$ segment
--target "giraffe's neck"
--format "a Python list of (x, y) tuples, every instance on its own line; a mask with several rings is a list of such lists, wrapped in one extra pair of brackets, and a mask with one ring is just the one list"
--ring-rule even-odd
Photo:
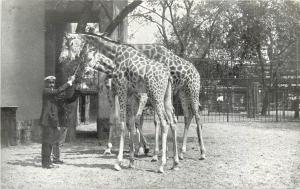
[(100, 50), (99, 51), (99, 52), (108, 58), (112, 60), (114, 60), (116, 56), (118, 47), (121, 45), (114, 42), (104, 38), (92, 36), (93, 35), (86, 35), (86, 38), (87, 40), (90, 44)]
[[(88, 65), (90, 66), (94, 69), (107, 73), (112, 72), (114, 69), (115, 68), (114, 61), (100, 53), (98, 50), (92, 57), (92, 58), (90, 62), (92, 62)], [(102, 70), (106, 69), (105, 70), (105, 71)]]

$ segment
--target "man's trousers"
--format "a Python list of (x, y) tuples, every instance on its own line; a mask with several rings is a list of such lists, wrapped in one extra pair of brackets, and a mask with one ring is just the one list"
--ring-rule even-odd
[(52, 150), (53, 154), (53, 161), (57, 161), (60, 160), (60, 148), (63, 144), (65, 141), (67, 132), (67, 128), (65, 127), (61, 127), (60, 131), (60, 135), (59, 140), (55, 143), (53, 144), (52, 148), (53, 152)]

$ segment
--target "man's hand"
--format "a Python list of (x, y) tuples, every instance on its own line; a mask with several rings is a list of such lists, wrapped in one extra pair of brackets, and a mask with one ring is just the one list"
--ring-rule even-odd
[(73, 75), (69, 77), (68, 80), (74, 82), (75, 78), (75, 75)]
[(68, 82), (66, 83), (69, 83), (71, 87), (75, 79), (75, 75), (73, 75), (68, 78)]

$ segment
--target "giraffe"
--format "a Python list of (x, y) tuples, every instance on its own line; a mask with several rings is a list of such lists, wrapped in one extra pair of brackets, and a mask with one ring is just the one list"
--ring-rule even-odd
[[(115, 77), (113, 77), (113, 83), (115, 86), (115, 94), (119, 97), (120, 109), (120, 125), (121, 129), (119, 151), (117, 161), (114, 165), (115, 170), (121, 170), (121, 163), (123, 159), (123, 154), (125, 131), (127, 97), (130, 97), (132, 94), (140, 92), (146, 92), (159, 117), (163, 133), (162, 134), (162, 154), (161, 161), (158, 172), (163, 173), (166, 162), (166, 147), (168, 128), (170, 124), (173, 136), (173, 142), (174, 162), (173, 167), (177, 168), (179, 163), (177, 147), (176, 126), (173, 121), (172, 112), (172, 104), (171, 100), (172, 92), (172, 88), (171, 84), (172, 80), (170, 73), (167, 67), (157, 62), (146, 57), (146, 56), (130, 46), (117, 43), (108, 38), (100, 36), (96, 36), (89, 34), (78, 34), (66, 33), (63, 40), (62, 49), (59, 58), (60, 62), (73, 61), (77, 60), (82, 61), (90, 61), (94, 62), (90, 56), (93, 53), (84, 54), (82, 49), (88, 49), (89, 52), (94, 51), (98, 51), (115, 62), (116, 68), (114, 69)], [(133, 124), (130, 124), (131, 127), (127, 127), (130, 133), (130, 160), (129, 167), (134, 167), (133, 131)], [(96, 62), (96, 65), (91, 68), (96, 69), (99, 62)], [(130, 117), (128, 121), (132, 122), (132, 117)], [(88, 66), (92, 64), (87, 64)]]
[[(202, 132), (202, 125), (200, 120), (199, 109), (200, 104), (199, 100), (200, 88), (200, 77), (199, 73), (196, 69), (192, 63), (176, 55), (165, 47), (161, 45), (153, 44), (136, 44), (131, 46), (135, 47), (139, 51), (143, 53), (148, 57), (162, 63), (169, 68), (173, 79), (173, 83), (172, 87), (174, 95), (178, 94), (181, 102), (184, 114), (185, 125), (183, 137), (183, 142), (180, 155), (179, 156), (180, 159), (183, 159), (186, 152), (187, 136), (190, 124), (193, 117), (195, 116), (197, 127), (198, 142), (200, 147), (200, 160), (205, 159), (205, 149), (203, 141)], [(155, 150), (157, 154), (158, 149), (157, 139)], [(157, 160), (157, 156), (154, 156), (153, 160)], [(155, 138), (158, 138), (157, 134)]]
[[(107, 147), (109, 148), (105, 149), (104, 155), (111, 154), (112, 143), (111, 141), (113, 132), (113, 128), (116, 124), (118, 119), (118, 110), (115, 105), (116, 97), (113, 93), (113, 86), (111, 81), (114, 74), (113, 72), (115, 65), (113, 61), (102, 54), (93, 50), (94, 51), (89, 51), (86, 49), (84, 49), (80, 52), (82, 57), (84, 53), (85, 54), (89, 54), (88, 56), (89, 62), (88, 60), (89, 67), (85, 67), (83, 71), (84, 71), (84, 76), (88, 75), (94, 70), (106, 73), (105, 85), (108, 90), (107, 95), (111, 110), (109, 111), (111, 112), (109, 120), (109, 125), (110, 129), (108, 142)], [(132, 95), (130, 99), (127, 104), (127, 117), (132, 116), (136, 116), (135, 121), (140, 121), (139, 116), (141, 116), (144, 108), (147, 102), (148, 98), (147, 93), (140, 93)], [(143, 133), (142, 129), (136, 126), (139, 137), (138, 136), (140, 147), (142, 143), (144, 148), (139, 148), (138, 155), (145, 152), (146, 154), (149, 152), (149, 148), (147, 145), (147, 140)], [(127, 125), (129, 126), (128, 118), (127, 120)], [(138, 124), (142, 125), (139, 122)], [(83, 61), (86, 62), (87, 60)]]
[[(139, 156), (143, 154), (143, 153), (148, 154), (150, 148), (149, 148), (147, 140), (143, 133), (142, 127), (137, 127), (140, 125), (142, 126), (142, 121), (143, 121), (140, 117), (145, 106), (148, 100), (148, 96), (147, 93), (139, 93), (132, 95), (132, 96), (127, 104), (127, 115), (130, 116), (134, 116), (135, 118), (135, 125), (137, 130), (139, 148), (137, 154)], [(108, 88), (107, 95), (111, 110), (109, 111), (111, 112), (109, 120), (109, 134), (107, 146), (103, 154), (105, 155), (109, 155), (111, 154), (112, 144), (113, 133), (114, 127), (118, 121), (118, 106), (116, 105), (117, 97), (113, 95), (113, 91), (110, 76), (105, 79), (107, 90)], [(127, 122), (126, 124), (128, 125), (131, 123)]]
[[(180, 159), (183, 159), (186, 152), (187, 136), (188, 132), (192, 119), (195, 115), (197, 127), (196, 131), (198, 136), (198, 141), (200, 148), (200, 160), (205, 159), (205, 149), (203, 141), (202, 132), (202, 125), (200, 120), (199, 109), (200, 104), (199, 100), (200, 86), (200, 76), (198, 72), (192, 63), (176, 55), (172, 52), (166, 48), (161, 45), (153, 44), (131, 44), (134, 48), (143, 53), (149, 58), (153, 59), (163, 64), (168, 67), (170, 72), (172, 76), (173, 82), (172, 88), (173, 90), (173, 94), (178, 94), (183, 108), (185, 124), (182, 147), (179, 156)], [(158, 161), (158, 155), (159, 149), (158, 134), (157, 121), (158, 120), (154, 119), (155, 128), (156, 132), (155, 137), (155, 148), (154, 155), (152, 161)], [(141, 115), (142, 111), (146, 104), (145, 102), (147, 99), (143, 98), (140, 102), (136, 117), (144, 119)], [(142, 120), (136, 122), (136, 126), (139, 128), (138, 130), (142, 131)], [(140, 148), (144, 146), (147, 148), (146, 140), (143, 140), (143, 144), (140, 143), (140, 147), (139, 152), (143, 150)], [(105, 152), (105, 153), (110, 151), (111, 145), (108, 145), (108, 147)], [(141, 135), (142, 140), (143, 139), (143, 135)]]

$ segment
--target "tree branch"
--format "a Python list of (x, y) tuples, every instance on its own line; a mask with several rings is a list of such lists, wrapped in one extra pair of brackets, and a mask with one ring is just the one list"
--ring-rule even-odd
[(164, 17), (155, 11), (146, 7), (145, 7), (141, 5), (140, 6), (140, 7), (145, 9), (154, 14), (160, 17), (160, 18), (164, 18), (165, 20), (171, 24), (173, 23), (168, 19)]
[(157, 21), (156, 21), (150, 17), (149, 17), (145, 15), (144, 15), (143, 15), (136, 14), (132, 16), (139, 17), (145, 18), (144, 19), (156, 24), (161, 27), (163, 27), (162, 24), (161, 24)]
[(142, 1), (140, 0), (136, 0), (134, 1), (125, 7), (119, 14), (119, 15), (114, 18), (112, 22), (108, 25), (106, 29), (104, 30), (107, 35), (110, 36), (120, 23), (124, 20), (126, 16), (142, 3)]
[(203, 54), (202, 55), (202, 59), (204, 59), (209, 50), (210, 47), (212, 43), (215, 39), (215, 38), (216, 37), (212, 38), (212, 35), (216, 21), (219, 15), (222, 11), (221, 11), (222, 9), (221, 10), (221, 6), (218, 10), (216, 15), (214, 19), (212, 24), (211, 25), (209, 32), (209, 36), (208, 41), (209, 39), (208, 45), (205, 49)]
[(171, 21), (172, 21), (172, 25), (171, 23), (174, 33), (176, 36), (179, 42), (180, 46), (180, 54), (178, 55), (183, 56), (184, 54), (185, 48), (184, 43), (181, 38), (175, 25), (175, 21), (172, 10), (172, 5), (173, 1), (169, 3), (167, 3), (168, 10), (169, 9)]

